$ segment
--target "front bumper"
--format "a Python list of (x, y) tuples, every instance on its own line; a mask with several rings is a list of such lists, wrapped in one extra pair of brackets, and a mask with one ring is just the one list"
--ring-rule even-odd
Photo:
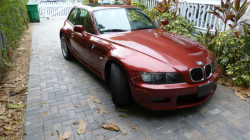
[[(219, 66), (215, 72), (213, 74), (211, 78), (202, 82), (190, 84), (189, 83), (171, 84), (158, 85), (148, 84), (144, 83), (142, 80), (138, 80), (140, 76), (137, 72), (128, 71), (129, 77), (131, 78), (130, 80), (130, 84), (132, 95), (135, 101), (135, 102), (144, 107), (153, 110), (168, 110), (184, 108), (195, 106), (203, 103), (209, 99), (213, 94), (215, 91), (217, 87), (218, 77), (221, 71), (222, 70), (220, 66)], [(205, 96), (198, 98), (196, 94), (198, 93), (199, 86), (202, 85), (210, 83), (210, 82), (214, 81), (214, 84), (212, 92)]]

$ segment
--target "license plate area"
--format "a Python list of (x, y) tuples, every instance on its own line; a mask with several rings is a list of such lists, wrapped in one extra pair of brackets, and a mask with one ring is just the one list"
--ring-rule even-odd
[(212, 92), (214, 85), (214, 81), (211, 82), (203, 85), (201, 85), (199, 86), (199, 90), (197, 95), (198, 97), (202, 97), (207, 95)]

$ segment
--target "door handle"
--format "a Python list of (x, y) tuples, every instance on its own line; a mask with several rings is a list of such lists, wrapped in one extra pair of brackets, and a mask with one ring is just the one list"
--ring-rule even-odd
[(74, 33), (71, 33), (71, 37), (75, 36), (74, 35)]

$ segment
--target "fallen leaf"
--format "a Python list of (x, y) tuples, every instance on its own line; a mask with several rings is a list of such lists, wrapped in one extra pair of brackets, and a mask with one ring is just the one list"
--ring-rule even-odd
[(5, 116), (0, 116), (0, 120), (4, 120), (8, 117)]
[(87, 130), (86, 128), (85, 133), (89, 131)]
[(128, 121), (128, 124), (130, 124), (132, 123)]
[(247, 89), (242, 93), (247, 95), (250, 96), (250, 88)]
[(233, 89), (235, 91), (243, 92), (244, 91), (242, 87), (234, 87), (230, 88)]
[(107, 114), (109, 112), (105, 111), (105, 109), (97, 109), (97, 113), (102, 114)]
[(13, 130), (11, 128), (4, 126), (3, 127), (3, 128), (10, 131), (11, 130)]
[(65, 140), (70, 138), (72, 134), (70, 133), (72, 132), (69, 132), (61, 134), (57, 140)]
[(95, 121), (96, 121), (96, 118), (92, 119)]
[(80, 122), (76, 121), (72, 123), (75, 125), (78, 125), (79, 123)]
[(77, 106), (73, 106), (77, 108), (79, 107)]
[(27, 95), (29, 93), (26, 92), (25, 94)]
[(51, 135), (54, 135), (54, 132), (52, 132)]
[(241, 97), (239, 98), (243, 100), (246, 101), (246, 99), (243, 95), (243, 94), (237, 91), (235, 93), (236, 96)]
[(47, 116), (49, 114), (45, 113), (44, 112), (44, 116)]
[(7, 104), (7, 107), (12, 109), (16, 109), (25, 107), (26, 105), (27, 104), (21, 105), (19, 105)]
[(91, 95), (88, 95), (89, 98), (93, 101), (100, 104), (101, 103), (100, 99), (96, 99), (96, 97)]
[(12, 121), (14, 122), (10, 122), (10, 124), (17, 124), (21, 123), (21, 121), (17, 122), (18, 121)]
[(0, 115), (4, 114), (5, 112), (5, 107), (2, 105), (0, 109)]
[(79, 125), (78, 128), (77, 133), (80, 135), (84, 133), (86, 129), (86, 124), (84, 120), (82, 120)]
[(11, 91), (8, 93), (12, 96), (19, 94), (21, 93), (19, 92)]
[(117, 108), (117, 111), (122, 112), (130, 112), (128, 110), (120, 108)]
[(105, 124), (104, 122), (102, 125), (103, 128), (113, 131), (119, 131), (120, 129), (114, 124), (110, 123), (106, 125)]
[(39, 107), (43, 107), (43, 105), (41, 104), (39, 104)]
[(127, 116), (125, 114), (120, 114), (119, 116), (123, 117)]
[(227, 86), (231, 85), (231, 83), (227, 82), (224, 84)]
[(138, 129), (138, 128), (139, 127), (135, 126), (132, 128), (135, 129), (136, 132)]
[(45, 104), (47, 102), (45, 101), (40, 103), (38, 104)]
[(25, 91), (26, 91), (26, 90), (28, 87), (28, 85), (24, 86), (23, 88), (19, 89), (20, 94), (21, 93)]
[(3, 87), (6, 88), (12, 88), (17, 87), (15, 85), (11, 84), (3, 84)]
[(6, 135), (12, 135), (16, 133), (12, 131), (11, 131), (4, 131), (2, 132)]
[(126, 133), (128, 132), (124, 133), (123, 132), (123, 136), (128, 134)]

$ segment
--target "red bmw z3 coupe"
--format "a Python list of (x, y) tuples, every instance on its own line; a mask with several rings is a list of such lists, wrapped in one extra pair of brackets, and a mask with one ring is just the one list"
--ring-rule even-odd
[(190, 39), (180, 35), (163, 30), (163, 26), (168, 24), (168, 20), (163, 20), (161, 27), (157, 27), (153, 21), (144, 13), (139, 9), (131, 6), (106, 4), (88, 4), (74, 7), (65, 21), (63, 26), (60, 31), (61, 47), (64, 58), (68, 60), (74, 56), (76, 58), (101, 78), (110, 84), (112, 98), (114, 105), (128, 105), (133, 100), (140, 105), (146, 108), (154, 110), (165, 110), (185, 108), (198, 105), (203, 103), (211, 97), (217, 88), (218, 77), (222, 69), (217, 63), (215, 55), (204, 46)]

